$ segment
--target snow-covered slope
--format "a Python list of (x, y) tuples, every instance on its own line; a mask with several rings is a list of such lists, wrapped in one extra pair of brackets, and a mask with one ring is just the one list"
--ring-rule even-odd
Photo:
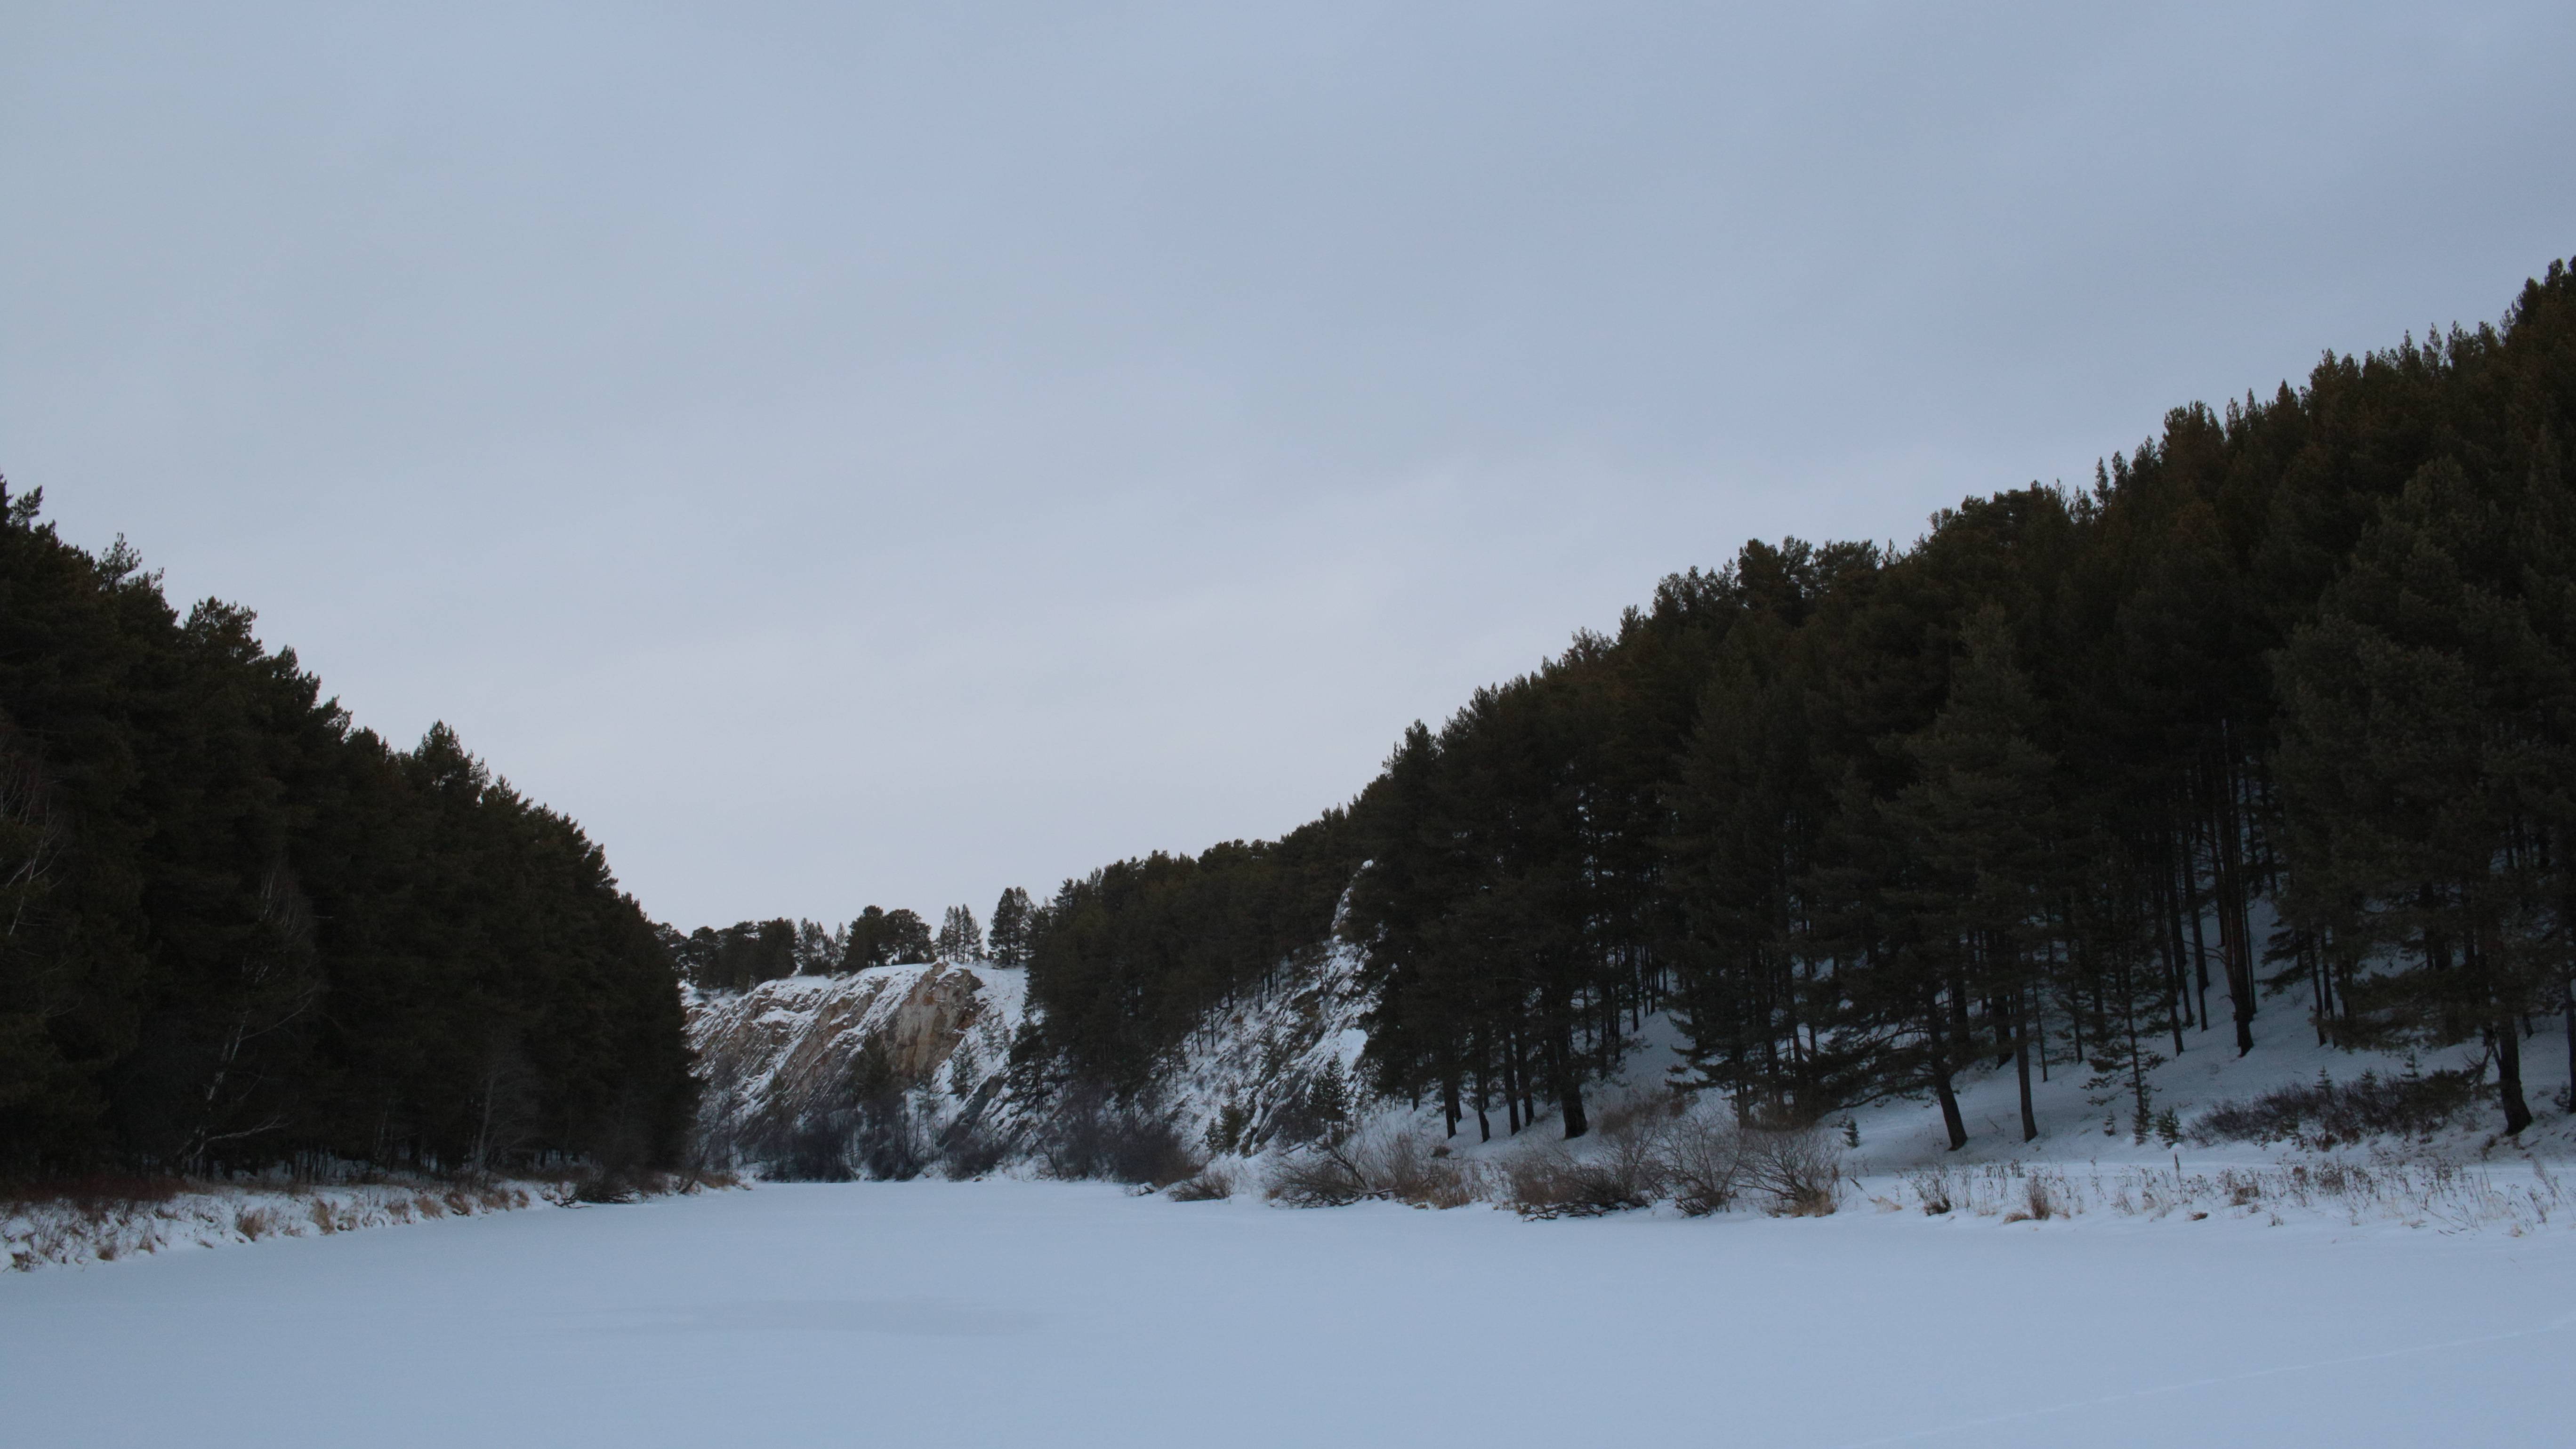
[(1296, 1128), (1290, 1118), (1315, 1110), (1317, 1094), (1353, 1099), (1362, 1080), (1358, 1062), (1367, 1040), (1361, 1021), (1370, 1004), (1358, 981), (1358, 954), (1339, 944), (1283, 975), (1283, 983), (1265, 995), (1240, 1000), (1210, 1014), (1187, 1038), (1158, 1105), (1175, 1118), (1193, 1141), (1227, 1144), (1240, 1152), (1255, 1152)]

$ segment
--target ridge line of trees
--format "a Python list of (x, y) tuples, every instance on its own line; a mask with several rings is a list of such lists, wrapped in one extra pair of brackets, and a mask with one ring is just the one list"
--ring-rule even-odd
[(439, 724), (409, 751), (356, 727), (289, 650), (266, 650), (247, 609), (209, 598), (180, 615), (123, 540), (95, 555), (65, 543), (41, 516), (41, 493), (12, 496), (0, 482), (0, 1176), (115, 1170), (210, 1172), (355, 1163), (460, 1172), (580, 1162), (615, 1171), (677, 1161), (696, 1095), (669, 955), (579, 826), (517, 793)]
[(684, 936), (668, 925), (657, 928), (683, 979), (704, 990), (744, 991), (763, 982), (799, 975), (839, 975), (887, 965), (986, 962), (1009, 969), (1028, 965), (1032, 931), (1041, 914), (1024, 888), (1004, 889), (993, 908), (989, 939), (970, 906), (946, 907), (936, 932), (916, 911), (867, 905), (849, 924), (836, 930), (815, 921), (783, 918), (741, 922), (726, 928), (700, 927)]
[(1336, 901), (1374, 1000), (1368, 1061), (1379, 1090), (1440, 1101), (1452, 1130), (1516, 1131), (1552, 1109), (1570, 1136), (1587, 1130), (1587, 1089), (1618, 1068), (1649, 1013), (1669, 1010), (1684, 1029), (1692, 1085), (1721, 1089), (1748, 1119), (1802, 1123), (1893, 1095), (1934, 1102), (1954, 1147), (1968, 1140), (1955, 1092), (1963, 1073), (2009, 1067), (2022, 1085), (2021, 1134), (2036, 1134), (2030, 1083), (2077, 1070), (2114, 1129), (2166, 1131), (2147, 1073), (2187, 1050), (2250, 1051), (2267, 1019), (2346, 1047), (2475, 1043), (2508, 1133), (2532, 1120), (2519, 1043), (2554, 1015), (2576, 1035), (2576, 506), (2562, 452), (2576, 421), (2576, 278), (2556, 262), (2492, 325), (2318, 362), (2302, 387), (2169, 412), (2159, 436), (2100, 466), (2089, 490), (2032, 485), (1943, 509), (1914, 545), (1747, 543), (1725, 567), (1671, 576), (1610, 635), (1584, 634), (1533, 673), (1480, 691), (1439, 729), (1413, 725), (1355, 803), (1280, 841), (1120, 862), (1060, 891), (1035, 939), (1030, 980), (1050, 1052), (1069, 1074), (1130, 1093), (1146, 1089), (1200, 1015), (1329, 941)]

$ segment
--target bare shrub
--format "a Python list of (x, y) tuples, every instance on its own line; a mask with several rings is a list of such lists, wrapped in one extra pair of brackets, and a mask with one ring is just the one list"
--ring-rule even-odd
[(1748, 1146), (1745, 1177), (1750, 1186), (1765, 1193), (1771, 1200), (1770, 1212), (1775, 1216), (1824, 1216), (1837, 1209), (1841, 1176), (1841, 1150), (1828, 1133), (1815, 1128), (1778, 1129), (1745, 1129)]
[(1746, 1133), (1731, 1122), (1704, 1115), (1684, 1115), (1669, 1123), (1660, 1139), (1657, 1162), (1663, 1182), (1678, 1208), (1689, 1216), (1701, 1216), (1723, 1210), (1733, 1204), (1745, 1183), (1750, 1146)]
[(1484, 1193), (1483, 1175), (1475, 1166), (1408, 1132), (1363, 1138), (1352, 1151), (1359, 1174), (1380, 1189), (1382, 1195), (1418, 1207), (1449, 1209), (1480, 1200)]
[(641, 1201), (645, 1194), (645, 1185), (628, 1172), (611, 1169), (595, 1169), (581, 1176), (574, 1184), (572, 1192), (573, 1201), (587, 1205), (627, 1204)]
[(1328, 1143), (1305, 1149), (1283, 1152), (1276, 1157), (1266, 1188), (1267, 1198), (1290, 1207), (1320, 1207), (1343, 1206), (1380, 1195), (1343, 1150)]
[(1007, 1142), (977, 1118), (958, 1123), (943, 1141), (940, 1153), (941, 1175), (954, 1182), (986, 1177), (1000, 1168), (1010, 1155)]
[(278, 1230), (273, 1214), (266, 1208), (244, 1208), (235, 1213), (234, 1228), (247, 1241), (257, 1241)]
[(1526, 1218), (1547, 1218), (1569, 1215), (1589, 1215), (1575, 1212), (1572, 1206), (1582, 1194), (1573, 1179), (1574, 1161), (1569, 1153), (1553, 1147), (1531, 1149), (1507, 1158), (1503, 1166), (1506, 1203)]
[(1480, 1170), (1409, 1132), (1389, 1129), (1339, 1141), (1329, 1138), (1278, 1155), (1266, 1194), (1284, 1205), (1305, 1207), (1338, 1206), (1369, 1199), (1389, 1199), (1423, 1207), (1451, 1208), (1482, 1199), (1485, 1185)]
[(1682, 1098), (1671, 1094), (1641, 1094), (1616, 1098), (1599, 1107), (1592, 1117), (1593, 1133), (1597, 1138), (1611, 1140), (1631, 1140), (1656, 1137), (1675, 1119), (1683, 1115), (1686, 1104)]
[(1919, 1199), (1927, 1216), (1947, 1215), (1956, 1209), (1950, 1175), (1945, 1169), (1928, 1169), (1908, 1175), (1907, 1181)]
[(1174, 1122), (1135, 1104), (1113, 1104), (1101, 1096), (1087, 1095), (1068, 1102), (1058, 1115), (1044, 1156), (1050, 1175), (1065, 1179), (1100, 1179), (1159, 1189), (1195, 1176), (1204, 1164)]
[(1212, 1165), (1203, 1169), (1195, 1176), (1172, 1185), (1168, 1194), (1173, 1201), (1183, 1202), (1216, 1201), (1231, 1198), (1237, 1190), (1233, 1174), (1222, 1166)]
[(1524, 1217), (1541, 1218), (1600, 1215), (1651, 1206), (1660, 1186), (1660, 1175), (1651, 1152), (1614, 1153), (1582, 1157), (1560, 1146), (1530, 1150), (1509, 1159), (1505, 1167), (1510, 1205)]
[(2367, 1071), (2353, 1082), (2337, 1084), (2321, 1073), (2316, 1082), (2282, 1087), (2244, 1101), (2220, 1103), (2191, 1124), (2187, 1135), (2195, 1145), (2208, 1146), (2225, 1140), (2264, 1143), (2280, 1140), (2319, 1150), (2375, 1136), (2421, 1134), (2436, 1131), (2476, 1103), (2480, 1075), (2466, 1070), (2446, 1070), (2418, 1075), (2411, 1072), (2387, 1079)]

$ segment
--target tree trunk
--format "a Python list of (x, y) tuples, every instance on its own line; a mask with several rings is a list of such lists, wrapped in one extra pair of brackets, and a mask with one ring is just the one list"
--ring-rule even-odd
[(2014, 1027), (2015, 1058), (2024, 1142), (2033, 1141), (2039, 1135), (2033, 1103), (2029, 1037), (2026, 1019), (2027, 1014), (2021, 1003), (2016, 1001)]
[(1952, 1075), (1946, 1061), (1935, 1060), (1930, 1073), (1931, 1081), (1939, 1104), (1948, 1138), (1948, 1150), (1955, 1152), (1967, 1146), (1968, 1136), (1952, 1084)]
[(2210, 975), (2208, 969), (2208, 954), (2203, 925), (2202, 905), (2198, 889), (2196, 865), (2186, 855), (2186, 878), (2189, 888), (2186, 894), (2186, 909), (2189, 914), (2192, 953), (2196, 978), (2200, 1029), (2206, 1033), (2214, 1024), (2209, 1010)]
[(2533, 1115), (2525, 1099), (2521, 1070), (2520, 1045), (2511, 1015), (2507, 1014), (2498, 1020), (2494, 1032), (2498, 1073), (2498, 1092), (2506, 1123), (2505, 1133), (2509, 1136), (2518, 1134), (2532, 1123)]
[(1581, 1067), (1573, 1049), (1570, 1025), (1560, 1025), (1553, 1053), (1557, 1088), (1562, 1110), (1564, 1138), (1569, 1141), (1588, 1133), (1589, 1125), (1581, 1092)]
[(2568, 1040), (2569, 1104), (2571, 1110), (2576, 1110), (2576, 973), (2563, 978), (2562, 986), (2565, 1028)]

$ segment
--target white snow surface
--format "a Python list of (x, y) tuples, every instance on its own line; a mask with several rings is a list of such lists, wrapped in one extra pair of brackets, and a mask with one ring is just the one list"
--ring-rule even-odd
[(1246, 1200), (1184, 1204), (1093, 1185), (996, 1180), (767, 1187), (575, 1211), (509, 1214), (0, 1278), (0, 1392), (9, 1443), (35, 1445), (491, 1444), (1076, 1446), (2171, 1445), (2331, 1446), (2564, 1442), (2562, 1378), (2576, 1335), (2576, 1234), (2436, 1233), (2389, 1226), (2099, 1216), (2034, 1225), (1861, 1211), (1813, 1221), (1661, 1214), (1530, 1224), (1493, 1209), (1285, 1211)]

